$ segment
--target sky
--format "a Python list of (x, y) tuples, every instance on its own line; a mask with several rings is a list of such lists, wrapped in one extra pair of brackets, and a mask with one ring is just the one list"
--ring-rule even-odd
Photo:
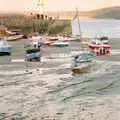
[[(79, 10), (83, 11), (86, 11), (102, 8), (114, 6), (120, 6), (120, 0), (44, 0), (44, 11), (66, 11), (75, 10), (76, 8), (76, 6)], [(29, 11), (33, 11), (37, 9), (36, 5), (38, 0), (0, 0), (0, 12), (4, 11), (15, 12)]]

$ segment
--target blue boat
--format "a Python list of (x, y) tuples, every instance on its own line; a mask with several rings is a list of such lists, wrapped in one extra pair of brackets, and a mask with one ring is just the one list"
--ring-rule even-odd
[(9, 55), (11, 55), (12, 47), (6, 40), (0, 40), (0, 56)]
[(41, 61), (41, 49), (37, 48), (30, 48), (26, 50), (25, 53), (25, 61)]
[(83, 53), (79, 53), (77, 54), (72, 56), (72, 72), (77, 73), (86, 73), (91, 71), (92, 70), (92, 66), (93, 67), (95, 62), (94, 61), (96, 56), (92, 53), (88, 52), (81, 52)]

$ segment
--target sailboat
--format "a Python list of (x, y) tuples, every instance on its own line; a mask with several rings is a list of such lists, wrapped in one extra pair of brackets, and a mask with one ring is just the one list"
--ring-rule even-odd
[[(95, 57), (96, 57), (95, 54), (90, 52), (91, 51), (86, 51), (82, 44), (81, 43), (82, 51), (80, 51), (77, 53), (71, 56), (72, 57), (71, 68), (72, 72), (75, 73), (87, 73), (91, 71), (92, 69), (92, 67), (94, 63)], [(78, 12), (77, 8), (76, 10), (76, 14), (74, 18), (71, 23), (72, 23), (72, 31), (74, 35), (79, 36), (80, 39), (79, 39), (82, 43), (82, 37), (80, 23)]]

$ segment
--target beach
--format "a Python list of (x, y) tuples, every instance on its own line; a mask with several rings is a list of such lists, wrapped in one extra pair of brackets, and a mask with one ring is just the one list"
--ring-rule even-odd
[(71, 73), (70, 64), (71, 58), (70, 56), (72, 51), (77, 51), (81, 50), (80, 43), (78, 42), (71, 42), (69, 47), (65, 47), (61, 48), (57, 47), (42, 47), (43, 52), (43, 56), (41, 62), (24, 62), (24, 50), (23, 43), (26, 43), (27, 41), (23, 39), (15, 42), (11, 42), (13, 49), (12, 56), (8, 58), (9, 57), (1, 57), (0, 72), (0, 119), (3, 120), (38, 120), (116, 120), (120, 119), (120, 114), (119, 116), (120, 108), (119, 102), (120, 100), (120, 93), (119, 95), (120, 88), (119, 83), (120, 85), (120, 75), (119, 68), (120, 70), (119, 54), (120, 56), (119, 48), (120, 50), (119, 43), (120, 43), (119, 39), (112, 39), (112, 45), (111, 56), (97, 57), (96, 62), (96, 71), (91, 72), (86, 74), (81, 74), (75, 75)]

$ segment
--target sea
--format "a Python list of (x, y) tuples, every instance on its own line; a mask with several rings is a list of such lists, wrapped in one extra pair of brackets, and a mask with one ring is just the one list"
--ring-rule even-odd
[(70, 45), (67, 47), (58, 47), (42, 46), (42, 57), (41, 62), (24, 62), (24, 45), (29, 41), (25, 39), (17, 40), (19, 41), (9, 42), (12, 46), (12, 56), (0, 56), (0, 120), (120, 120), (120, 57), (120, 20), (97, 20), (82, 20), (81, 25), (83, 36), (85, 41), (89, 42), (91, 38), (97, 35), (103, 36), (110, 35), (112, 48), (110, 56), (104, 56), (96, 57), (95, 64), (96, 70), (91, 72), (82, 74), (73, 74), (70, 68), (71, 66), (71, 55), (73, 52), (77, 52), (81, 51), (81, 45), (79, 41), (75, 42), (70, 42)]

